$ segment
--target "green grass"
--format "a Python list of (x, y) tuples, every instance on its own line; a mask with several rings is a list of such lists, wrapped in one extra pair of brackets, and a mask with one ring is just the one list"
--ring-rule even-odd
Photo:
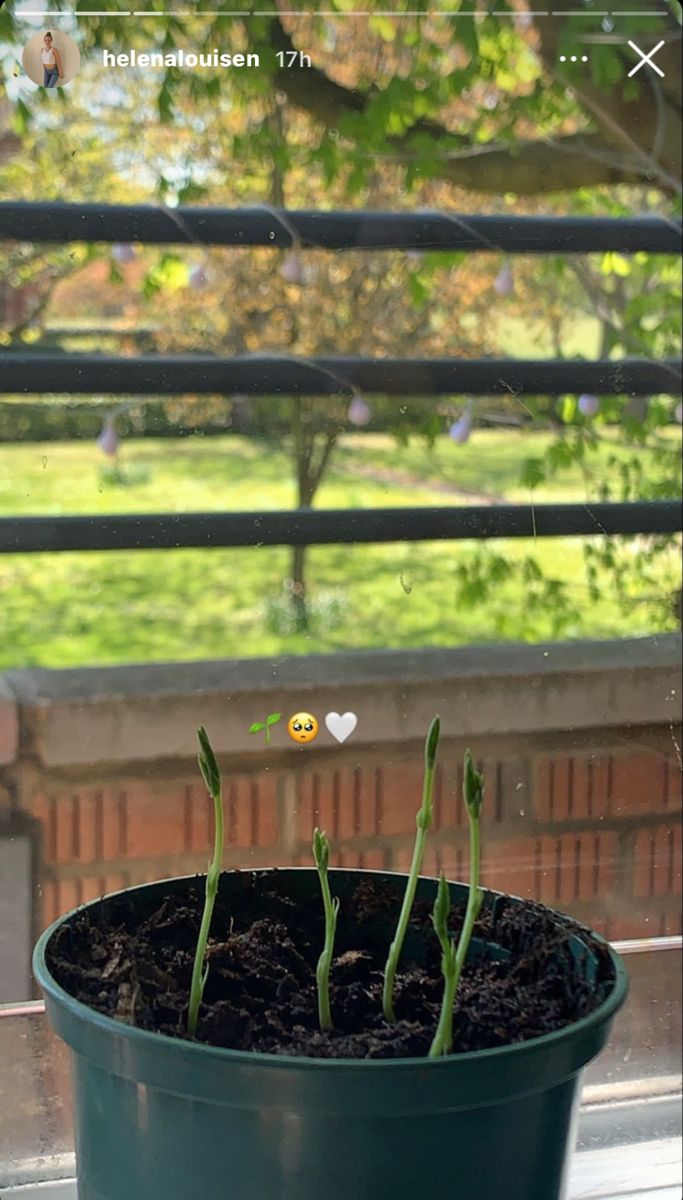
[[(493, 542), (483, 552), (506, 556), (515, 569), (484, 602), (465, 606), (458, 598), (456, 570), (482, 550), (469, 542), (312, 547), (307, 561), (312, 603), (311, 631), (292, 633), (286, 581), (290, 554), (287, 548), (11, 555), (0, 557), (0, 666), (59, 666), (331, 651), (355, 647), (411, 647), (507, 639), (542, 640), (558, 633), (552, 604), (532, 603), (521, 575), (521, 562), (531, 554), (549, 577), (567, 582), (576, 611), (561, 629), (563, 637), (623, 636), (651, 632), (656, 618), (649, 603), (635, 603), (624, 614), (606, 581), (600, 601), (588, 601), (581, 539)], [(289, 462), (281, 449), (235, 436), (202, 440), (143, 440), (126, 443), (122, 457), (125, 486), (104, 478), (98, 449), (85, 442), (4, 446), (0, 452), (0, 515), (280, 509), (295, 503)], [(481, 431), (463, 448), (444, 438), (431, 450), (417, 441), (401, 449), (390, 436), (362, 434), (344, 438), (316, 502), (318, 508), (464, 504), (478, 498), (529, 501), (528, 492), (518, 482), (522, 459), (543, 454), (549, 434)], [(587, 499), (586, 482), (574, 468), (535, 495), (536, 501)], [(662, 593), (677, 586), (674, 557), (657, 567)], [(606, 456), (594, 464), (597, 475), (606, 470)]]

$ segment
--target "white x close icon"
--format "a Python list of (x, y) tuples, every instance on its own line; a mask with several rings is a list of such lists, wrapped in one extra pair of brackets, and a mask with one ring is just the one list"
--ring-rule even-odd
[(665, 45), (665, 41), (661, 40), (650, 52), (646, 54), (633, 42), (629, 40), (628, 45), (639, 55), (641, 60), (628, 73), (628, 77), (632, 76), (646, 64), (650, 66), (660, 77), (664, 78), (665, 74), (652, 60), (653, 56)]

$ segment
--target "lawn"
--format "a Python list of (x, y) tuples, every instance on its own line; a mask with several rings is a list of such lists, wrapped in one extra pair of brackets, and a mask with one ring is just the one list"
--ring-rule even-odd
[[(547, 576), (566, 583), (576, 611), (561, 629), (564, 637), (597, 637), (642, 634), (663, 626), (649, 603), (636, 603), (624, 614), (607, 582), (599, 602), (588, 601), (581, 538), (528, 542), (399, 544), (310, 548), (308, 560), (312, 628), (305, 634), (293, 632), (286, 588), (290, 553), (287, 548), (13, 555), (0, 557), (0, 666), (65, 666), (229, 656), (276, 655), (359, 647), (409, 647), (497, 640), (543, 640), (557, 633), (552, 605), (532, 604), (522, 573), (522, 562), (532, 555)], [(0, 452), (0, 515), (278, 509), (294, 504), (290, 465), (282, 449), (230, 435), (225, 438), (127, 441), (122, 454), (123, 485), (106, 476), (97, 447), (83, 442), (4, 446)], [(530, 495), (518, 482), (523, 459), (543, 454), (548, 434), (508, 431), (477, 432), (465, 447), (443, 438), (431, 449), (417, 441), (400, 448), (390, 436), (363, 434), (344, 438), (316, 501), (318, 508), (464, 504), (489, 500), (528, 501)], [(503, 555), (515, 568), (483, 602), (464, 605), (458, 597), (456, 571), (480, 555)], [(536, 501), (587, 499), (586, 484), (578, 469), (533, 494)], [(674, 557), (658, 568), (663, 593), (676, 587), (677, 573)], [(596, 462), (597, 475), (606, 470), (606, 460)]]

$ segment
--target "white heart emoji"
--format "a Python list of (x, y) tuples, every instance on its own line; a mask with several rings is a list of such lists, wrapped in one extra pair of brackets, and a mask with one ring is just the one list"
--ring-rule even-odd
[(342, 714), (335, 712), (330, 712), (325, 717), (325, 724), (329, 732), (339, 743), (343, 743), (352, 734), (356, 727), (357, 723), (357, 718), (356, 714), (349, 712)]

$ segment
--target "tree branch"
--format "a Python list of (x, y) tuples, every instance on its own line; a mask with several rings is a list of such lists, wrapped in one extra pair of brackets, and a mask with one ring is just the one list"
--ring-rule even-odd
[[(676, 191), (675, 161), (681, 150), (673, 148), (682, 124), (679, 113), (672, 117), (668, 107), (661, 168), (631, 127), (648, 129), (648, 122), (643, 122), (640, 106), (624, 98), (619, 88), (610, 93), (588, 84), (576, 95), (600, 126), (600, 132), (568, 135), (552, 139), (535, 139), (508, 145), (473, 146), (467, 138), (432, 120), (419, 120), (402, 136), (387, 139), (387, 151), (399, 161), (408, 162), (419, 153), (419, 142), (428, 137), (439, 151), (435, 175), (465, 189), (490, 194), (513, 192), (526, 196), (607, 184), (655, 183), (667, 191)], [(293, 67), (276, 72), (275, 85), (294, 104), (327, 128), (338, 128), (345, 115), (363, 115), (376, 95), (376, 89), (363, 90), (341, 86), (316, 67), (302, 68)], [(278, 16), (270, 24), (270, 43), (277, 52), (297, 49)], [(543, 44), (542, 57), (549, 72), (553, 76), (560, 23), (545, 22), (555, 31)]]

